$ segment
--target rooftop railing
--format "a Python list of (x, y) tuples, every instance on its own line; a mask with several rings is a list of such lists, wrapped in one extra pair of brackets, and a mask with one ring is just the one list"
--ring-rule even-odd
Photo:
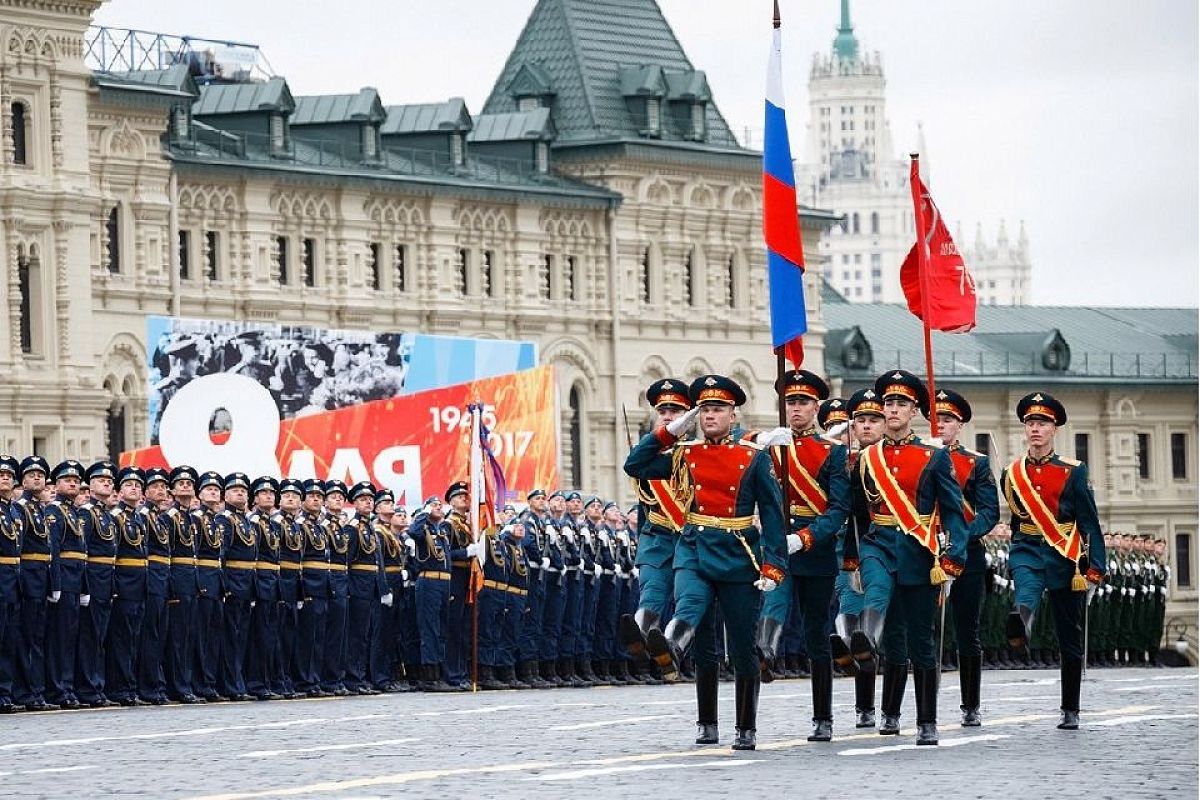
[[(1157, 379), (1163, 380), (1194, 379), (1200, 374), (1197, 354), (1180, 352), (1134, 353), (1073, 352), (1066, 370), (1049, 369), (1044, 365), (1042, 353), (1005, 353), (974, 351), (940, 351), (934, 350), (934, 370), (938, 376), (969, 378), (1010, 377), (1033, 375), (1072, 378)], [(831, 371), (843, 374), (873, 374), (881, 369), (898, 368), (921, 374), (925, 371), (924, 353), (920, 350), (910, 350), (874, 348), (870, 366), (847, 367), (837, 359), (830, 359), (827, 366)]]
[(197, 83), (225, 80), (264, 80), (273, 76), (274, 72), (258, 45), (240, 42), (216, 40), (138, 30), (92, 26), (85, 35), (85, 64), (93, 70), (105, 72), (122, 72), (165, 69), (178, 64), (186, 64)]

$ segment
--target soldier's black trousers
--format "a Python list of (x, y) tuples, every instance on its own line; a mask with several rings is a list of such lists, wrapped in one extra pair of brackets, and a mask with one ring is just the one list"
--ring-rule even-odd
[(11, 703), (13, 699), (13, 684), (16, 671), (16, 659), (19, 646), (18, 628), (19, 620), (19, 608), (16, 602), (0, 600), (0, 703)]
[(559, 639), (566, 605), (565, 576), (560, 573), (545, 573), (545, 592), (539, 652), (541, 661), (555, 661), (559, 654)]
[(163, 669), (163, 662), (165, 653), (168, 616), (167, 598), (162, 596), (149, 595), (145, 603), (139, 642), (137, 673), (138, 677), (138, 696), (148, 701), (165, 696), (166, 686)]
[(931, 668), (935, 666), (935, 632), (934, 621), (937, 599), (941, 587), (931, 585), (907, 586), (897, 584), (893, 587), (883, 631), (882, 644), (888, 663), (903, 664), (906, 659), (911, 660), (915, 668)]
[(1061, 655), (1081, 659), (1083, 655), (1083, 627), (1082, 623), (1087, 592), (1075, 592), (1067, 588), (1046, 590), (1052, 612)]
[(313, 691), (321, 686), (321, 670), (324, 658), (325, 632), (328, 611), (327, 598), (308, 598), (303, 601), (303, 608), (299, 611), (297, 644), (296, 648), (298, 677), (297, 690), (306, 692)]
[(193, 678), (194, 692), (199, 695), (210, 697), (217, 694), (221, 663), (221, 645), (223, 633), (223, 605), (218, 597), (204, 595), (197, 599), (195, 622), (195, 659), (193, 663)]
[(45, 642), (47, 607), (48, 603), (45, 598), (33, 598), (26, 596), (21, 598), (20, 613), (20, 647), (17, 652), (17, 679), (14, 693), (17, 704), (27, 704), (44, 700), (45, 684)]
[(539, 647), (545, 603), (546, 592), (541, 569), (531, 569), (529, 573), (529, 584), (526, 602), (526, 610), (521, 619), (521, 627), (518, 636), (519, 661), (537, 661), (540, 656)]
[(76, 699), (75, 683), (76, 661), (80, 616), (79, 593), (62, 591), (59, 603), (50, 604), (48, 611), (48, 626), (46, 644), (46, 667), (47, 699), (51, 702), (57, 704)]
[(592, 659), (594, 651), (597, 622), (599, 578), (592, 574), (583, 576), (583, 582), (581, 604), (580, 627), (575, 652), (575, 658)]
[(377, 597), (350, 597), (347, 632), (347, 648), (345, 685), (349, 690), (354, 691), (370, 686), (369, 671), (371, 644), (377, 633), (380, 609), (391, 613), (391, 608), (382, 607)]
[(336, 597), (329, 599), (325, 627), (325, 639), (321, 672), (321, 688), (328, 692), (344, 687), (343, 682), (345, 676), (347, 637), (346, 633), (349, 610), (349, 597)]
[(420, 663), (426, 665), (442, 665), (446, 659), (446, 628), (450, 586), (448, 581), (419, 576), (416, 588), (416, 604), (420, 644)]
[(834, 591), (835, 577), (793, 575), (788, 576), (785, 588), (790, 584), (793, 595), (794, 611), (800, 613), (803, 636), (804, 651), (812, 661), (830, 661), (831, 651), (829, 642), (830, 624), (830, 609)]
[(963, 574), (954, 580), (949, 594), (950, 610), (953, 614), (958, 655), (977, 656), (982, 654), (980, 639), (980, 616), (984, 594), (985, 572)]
[(298, 614), (293, 601), (276, 601), (277, 630), (270, 631), (274, 637), (274, 673), (272, 677), (272, 687), (275, 692), (282, 694), (294, 693), (296, 684), (299, 679), (297, 649)]
[(468, 581), (469, 569), (454, 567), (451, 572), (450, 591), (445, 631), (445, 659), (447, 679), (452, 685), (467, 681), (467, 660), (469, 655), (472, 619), (467, 606)]
[(113, 601), (106, 648), (106, 694), (108, 698), (117, 701), (135, 699), (137, 691), (137, 678), (135, 670), (139, 638), (144, 610), (144, 601), (118, 599)]
[(276, 678), (277, 666), (279, 615), (278, 601), (259, 599), (250, 613), (247, 653), (245, 664), (245, 679), (247, 692), (256, 697), (268, 694), (273, 690), (272, 685)]
[(169, 698), (177, 699), (194, 694), (193, 678), (195, 638), (195, 626), (197, 598), (189, 596), (172, 599), (168, 605), (166, 664), (167, 690)]
[(250, 598), (242, 598), (231, 596), (225, 600), (223, 611), (223, 634), (221, 642), (221, 670), (220, 677), (221, 693), (227, 697), (246, 694), (244, 668), (248, 646), (250, 611)]
[(112, 608), (111, 602), (107, 598), (102, 599), (93, 596), (88, 607), (81, 609), (80, 631), (76, 655), (76, 674), (75, 685), (76, 695), (81, 702), (88, 704), (96, 702), (105, 695), (106, 643)]

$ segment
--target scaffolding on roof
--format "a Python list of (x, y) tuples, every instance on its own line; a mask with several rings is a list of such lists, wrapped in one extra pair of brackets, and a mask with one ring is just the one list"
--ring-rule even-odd
[(215, 82), (240, 82), (269, 79), (275, 74), (268, 60), (256, 44), (166, 34), (140, 30), (91, 26), (85, 37), (85, 64), (95, 71), (116, 73), (166, 69), (177, 64), (188, 64), (190, 75), (200, 84)]

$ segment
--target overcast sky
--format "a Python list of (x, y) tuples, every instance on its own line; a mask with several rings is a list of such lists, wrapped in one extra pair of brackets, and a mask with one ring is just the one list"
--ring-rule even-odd
[[(924, 123), (935, 198), (948, 219), (962, 221), (968, 248), (978, 221), (991, 240), (1002, 217), (1014, 239), (1019, 219), (1026, 223), (1033, 254), (1033, 299), (1038, 304), (1196, 306), (1198, 293), (1198, 99), (1197, 4), (1188, 0), (1010, 0), (1006, 2), (852, 0), (853, 23), (863, 48), (882, 52), (894, 142), (900, 151), (912, 146), (918, 119)], [(385, 104), (430, 101), (461, 95), (478, 112), (536, 0), (451, 0), (380, 2), (365, 0), (206, 0), (202, 3), (166, 3), (161, 0), (110, 0), (96, 16), (99, 24), (256, 43), (295, 94), (347, 92), (368, 84), (379, 88)], [(769, 0), (659, 0), (694, 65), (706, 71), (717, 103), (734, 129), (760, 128), (770, 21)], [(794, 153), (802, 155), (807, 111), (807, 77), (814, 51), (828, 52), (838, 22), (839, 0), (783, 0), (784, 69)]]

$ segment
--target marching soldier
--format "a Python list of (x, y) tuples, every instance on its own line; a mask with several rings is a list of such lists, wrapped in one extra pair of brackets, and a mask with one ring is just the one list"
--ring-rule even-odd
[(393, 606), (394, 597), (389, 590), (383, 569), (381, 545), (372, 516), (375, 500), (375, 490), (370, 482), (362, 481), (350, 488), (350, 500), (354, 507), (342, 528), (348, 542), (349, 586), (349, 610), (347, 632), (346, 687), (348, 691), (363, 695), (380, 694), (369, 681), (371, 643), (378, 634), (380, 606), (389, 609)]
[(223, 512), (223, 495), (224, 479), (218, 472), (206, 471), (200, 475), (197, 483), (200, 506), (191, 511), (192, 523), (197, 533), (197, 571), (198, 593), (195, 621), (195, 658), (193, 670), (194, 693), (207, 702), (227, 699), (218, 692), (224, 627), (224, 581), (222, 570), (225, 548), (221, 530), (216, 523), (217, 516)]
[(330, 587), (330, 546), (327, 527), (324, 522), (325, 485), (320, 479), (309, 479), (304, 482), (302, 510), (297, 519), (303, 543), (301, 570), (301, 583), (302, 599), (297, 602), (298, 619), (297, 660), (297, 690), (312, 698), (327, 696), (321, 686), (321, 671), (323, 666)]
[(1043, 593), (1047, 589), (1061, 653), (1061, 718), (1058, 729), (1077, 730), (1079, 719), (1079, 702), (1083, 663), (1082, 623), (1089, 584), (1097, 587), (1103, 580), (1107, 560), (1094, 497), (1088, 482), (1086, 465), (1054, 453), (1054, 434), (1067, 420), (1066, 407), (1046, 392), (1034, 392), (1019, 400), (1016, 410), (1018, 419), (1023, 423), (1028, 452), (1004, 469), (1001, 485), (1012, 516), (1012, 549), (1010, 560), (1016, 586), (1016, 607), (1008, 617), (1007, 636), (1015, 648), (1026, 645)]
[(249, 620), (245, 672), (247, 693), (256, 700), (265, 701), (282, 699), (282, 695), (272, 690), (278, 674), (280, 617), (278, 604), (279, 598), (280, 563), (283, 531), (276, 513), (279, 483), (271, 476), (261, 476), (252, 483), (251, 490), (254, 506), (247, 516), (247, 521), (257, 540), (253, 597)]
[(81, 704), (75, 692), (76, 653), (78, 641), (81, 597), (84, 593), (84, 576), (87, 560), (86, 538), (76, 508), (76, 501), (84, 474), (83, 464), (73, 460), (66, 460), (57, 465), (50, 475), (55, 488), (55, 498), (45, 507), (44, 518), (47, 532), (56, 543), (57, 554), (51, 563), (52, 576), (51, 583), (61, 591), (60, 598), (49, 606), (46, 657), (47, 698), (50, 703), (68, 709), (77, 709)]
[(220, 682), (222, 695), (231, 700), (242, 701), (251, 699), (246, 690), (244, 671), (249, 640), (250, 615), (255, 596), (255, 577), (259, 544), (257, 532), (249, 523), (246, 516), (250, 481), (245, 473), (235, 472), (226, 476), (223, 484), (225, 509), (215, 516), (213, 523), (223, 543), (222, 579), (224, 594), (224, 617)]
[(195, 488), (200, 478), (192, 467), (180, 464), (170, 472), (170, 484), (174, 502), (167, 510), (163, 519), (171, 534), (171, 557), (167, 628), (166, 665), (167, 697), (187, 705), (205, 702), (196, 695), (193, 680), (193, 656), (195, 645), (195, 622), (199, 583), (197, 567), (198, 526), (190, 511), (196, 499)]
[(107, 509), (114, 492), (115, 466), (107, 461), (98, 461), (87, 468), (86, 475), (91, 500), (79, 509), (88, 557), (80, 601), (81, 609), (80, 630), (76, 654), (76, 694), (81, 703), (97, 709), (113, 704), (105, 695), (106, 644), (114, 594), (114, 575), (117, 550), (115, 521)]
[(549, 689), (550, 685), (539, 673), (539, 645), (546, 600), (546, 588), (549, 580), (548, 569), (550, 565), (546, 527), (546, 492), (542, 489), (533, 489), (526, 495), (528, 506), (517, 518), (524, 524), (524, 535), (520, 540), (529, 572), (527, 579), (527, 603), (525, 612), (521, 617), (521, 629), (518, 636), (519, 659), (518, 664), (518, 679), (539, 689)]
[[(899, 734), (898, 703), (903, 693), (905, 661), (912, 659), (917, 709), (918, 745), (937, 745), (937, 696), (940, 677), (940, 654), (934, 654), (934, 613), (947, 576), (960, 576), (966, 563), (967, 530), (962, 518), (962, 495), (948, 452), (937, 443), (924, 442), (912, 432), (912, 423), (919, 410), (928, 413), (928, 394), (924, 383), (912, 373), (899, 370), (878, 377), (873, 391), (883, 401), (884, 439), (859, 453), (859, 476), (872, 513), (872, 525), (859, 545), (865, 604), (851, 642), (852, 655), (860, 663), (874, 660), (881, 633), (886, 657), (885, 684), (891, 672), (895, 693), (890, 697), (885, 690), (884, 722), (880, 734)], [(933, 519), (936, 512), (948, 537), (948, 546), (942, 549)]]
[(112, 512), (116, 530), (117, 547), (115, 564), (112, 613), (107, 644), (106, 695), (124, 706), (139, 706), (148, 704), (137, 696), (136, 662), (139, 649), (139, 638), (147, 593), (147, 530), (146, 517), (138, 511), (143, 495), (145, 476), (141, 468), (125, 467), (117, 475), (118, 501)]
[[(683, 657), (692, 646), (706, 668), (714, 668), (712, 628), (701, 623), (717, 601), (725, 618), (729, 649), (736, 676), (736, 736), (732, 749), (749, 751), (756, 747), (756, 717), (760, 675), (753, 642), (760, 592), (772, 592), (785, 578), (786, 554), (781, 492), (769, 458), (756, 444), (733, 439), (737, 408), (746, 401), (745, 393), (733, 380), (716, 374), (698, 377), (688, 390), (693, 409), (644, 437), (631, 451), (625, 463), (626, 473), (637, 479), (672, 479), (677, 496), (688, 511), (674, 561), (676, 605), (674, 617), (663, 632), (652, 628), (647, 636), (647, 652), (663, 669), (675, 674)], [(700, 737), (706, 741), (716, 736), (716, 708), (700, 710)], [(698, 417), (702, 438), (684, 443), (678, 440)], [(762, 533), (753, 525), (756, 507)]]
[(13, 683), (16, 676), (16, 659), (19, 654), (18, 630), (20, 622), (19, 611), (20, 589), (20, 556), (22, 544), (23, 519), (13, 513), (13, 508), (10, 498), (14, 490), (19, 464), (11, 455), (3, 454), (0, 458), (0, 713), (7, 714), (23, 710), (13, 700)]
[[(832, 664), (828, 628), (829, 608), (839, 567), (836, 554), (836, 541), (850, 510), (850, 484), (845, 468), (847, 448), (819, 433), (815, 424), (820, 402), (829, 398), (829, 388), (821, 378), (808, 370), (791, 370), (776, 381), (776, 392), (783, 398), (788, 426), (769, 433), (766, 444), (786, 446), (770, 449), (777, 477), (788, 482), (782, 490), (787, 500), (789, 527), (786, 539), (789, 558), (789, 577), (784, 592), (766, 597), (756, 642), (767, 666), (773, 661), (790, 604), (801, 615), (805, 649), (811, 661), (813, 713), (813, 730), (808, 741), (827, 742), (832, 738)], [(786, 452), (787, 464), (780, 461), (780, 452)]]
[(330, 480), (326, 482), (325, 511), (323, 519), (330, 548), (329, 559), (329, 603), (325, 629), (324, 662), (322, 668), (322, 691), (335, 696), (346, 696), (351, 694), (344, 684), (346, 663), (347, 629), (349, 610), (349, 583), (348, 570), (349, 536), (343, 526), (343, 514), (348, 490), (341, 480)]
[(474, 552), (468, 552), (472, 543), (471, 526), (467, 515), (470, 506), (468, 484), (462, 480), (449, 485), (444, 495), (444, 499), (450, 510), (446, 518), (450, 529), (451, 582), (446, 633), (446, 653), (447, 683), (461, 691), (470, 690), (467, 661), (470, 645), (471, 619), (467, 609), (469, 603), (471, 566), (469, 561)]
[(172, 530), (166, 512), (172, 501), (168, 490), (169, 474), (161, 468), (147, 469), (144, 501), (137, 511), (144, 519), (147, 535), (147, 591), (139, 640), (138, 659), (138, 697), (153, 705), (164, 705), (168, 702), (163, 665), (165, 650), (171, 563)]
[(979, 710), (981, 685), (982, 653), (980, 638), (980, 618), (983, 599), (986, 568), (983, 539), (999, 522), (999, 499), (988, 456), (965, 448), (957, 439), (963, 427), (972, 418), (972, 409), (966, 398), (954, 390), (938, 389), (934, 408), (940, 439), (950, 454), (956, 477), (963, 494), (963, 515), (968, 531), (967, 561), (963, 574), (953, 582), (949, 596), (952, 611), (959, 663), (962, 721), (962, 727), (977, 727), (982, 725)]
[(409, 529), (409, 537), (413, 545), (413, 554), (418, 572), (416, 588), (416, 600), (419, 631), (421, 671), (419, 689), (428, 692), (448, 692), (458, 690), (443, 679), (443, 664), (446, 659), (446, 624), (451, 590), (450, 523), (445, 519), (442, 500), (435, 495), (427, 499), (421, 512), (415, 515)]
[(299, 644), (297, 634), (300, 610), (303, 599), (302, 565), (304, 556), (304, 531), (298, 520), (305, 489), (301, 481), (288, 478), (279, 482), (279, 509), (271, 515), (271, 524), (277, 528), (280, 537), (278, 591), (278, 631), (274, 632), (277, 661), (274, 691), (288, 700), (305, 696), (296, 688), (301, 679), (298, 654)]

